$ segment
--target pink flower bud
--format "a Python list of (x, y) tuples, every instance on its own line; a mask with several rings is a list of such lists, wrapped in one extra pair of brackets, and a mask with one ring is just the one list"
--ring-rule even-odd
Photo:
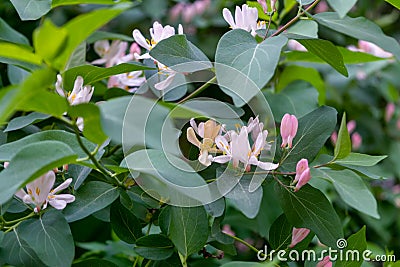
[(227, 225), (223, 225), (222, 230), (222, 232), (232, 236), (235, 236), (235, 232), (231, 229), (230, 225), (226, 224)]
[(308, 160), (306, 159), (302, 159), (297, 163), (296, 168), (296, 174), (295, 178), (294, 183), (298, 182), (302, 174), (308, 169), (309, 169), (308, 162)]
[(297, 118), (293, 115), (286, 113), (283, 117), (281, 123), (280, 130), (282, 138), (282, 143), (281, 147), (286, 147), (287, 145), (290, 149), (292, 146), (292, 142), (297, 132), (298, 126), (298, 122)]
[(395, 108), (396, 108), (394, 103), (389, 103), (386, 105), (385, 114), (385, 121), (388, 122), (390, 121), (393, 116), (395, 112)]
[(329, 8), (327, 3), (325, 1), (321, 1), (316, 7), (315, 9), (315, 13), (320, 13), (328, 11)]
[(297, 228), (293, 227), (292, 234), (292, 240), (290, 246), (289, 244), (289, 248), (293, 248), (295, 246), (307, 237), (307, 236), (310, 232), (310, 230), (306, 228)]
[(355, 151), (356, 150), (361, 147), (362, 142), (362, 138), (360, 134), (356, 132), (351, 136), (352, 146), (352, 147)]
[(134, 55), (136, 54), (140, 55), (141, 53), (141, 49), (139, 45), (135, 42), (131, 44), (130, 49), (130, 54)]
[[(262, 6), (264, 13), (267, 13), (268, 11), (268, 4), (267, 6), (266, 0), (257, 0), (258, 3)], [(271, 3), (272, 5), (272, 2)]]
[(319, 262), (316, 266), (317, 267), (332, 267), (332, 261), (331, 263), (330, 258), (331, 257), (327, 256), (323, 258), (323, 260)]
[(3, 164), (4, 168), (7, 168), (9, 164), (9, 162), (4, 162)]
[(299, 179), (298, 183), (297, 183), (294, 191), (296, 192), (303, 186), (308, 183), (311, 178), (311, 175), (310, 170), (308, 167), (301, 175)]
[(332, 143), (335, 145), (337, 141), (338, 135), (336, 131), (332, 133), (331, 138)]
[(350, 135), (355, 129), (356, 127), (356, 122), (353, 120), (349, 121), (347, 124), (347, 128)]

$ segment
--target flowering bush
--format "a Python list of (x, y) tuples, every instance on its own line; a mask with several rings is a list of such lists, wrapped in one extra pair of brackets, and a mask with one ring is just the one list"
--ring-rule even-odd
[[(272, 1), (260, 0), (234, 4), (229, 1), (172, 1), (52, 0), (12, 0), (0, 6), (0, 11), (17, 12), (21, 20), (35, 28), (32, 32), (9, 19), (0, 19), (0, 104), (0, 160), (3, 168), (0, 174), (0, 263), (15, 266), (248, 266), (285, 265), (291, 260), (295, 266), (368, 266), (380, 256), (395, 256), (399, 230), (395, 210), (400, 207), (399, 186), (394, 184), (400, 173), (397, 162), (399, 122), (397, 109), (399, 76), (400, 43), (382, 31), (378, 24), (362, 16), (365, 7), (356, 1)], [(371, 251), (366, 257), (346, 259), (324, 254), (324, 248), (361, 253)], [(307, 250), (314, 252), (315, 258), (284, 259), (281, 252), (291, 255)], [(397, 19), (399, 5), (395, 0), (384, 6), (393, 12), (385, 18), (392, 23)]]

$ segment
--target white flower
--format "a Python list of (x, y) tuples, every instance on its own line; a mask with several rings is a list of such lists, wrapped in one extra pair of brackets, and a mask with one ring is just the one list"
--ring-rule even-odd
[(84, 86), (83, 85), (84, 82), (82, 77), (80, 76), (77, 77), (74, 83), (73, 91), (66, 93), (63, 87), (63, 81), (62, 77), (59, 73), (57, 76), (57, 81), (55, 85), (57, 93), (62, 96), (67, 98), (68, 102), (72, 105), (75, 105), (83, 103), (88, 103), (93, 95), (94, 87), (88, 85)]
[(248, 128), (245, 126), (241, 128), (241, 129), (239, 134), (235, 132), (230, 133), (231, 142), (229, 144), (225, 137), (219, 136), (216, 137), (215, 140), (217, 146), (225, 155), (218, 156), (211, 159), (212, 161), (221, 163), (225, 163), (229, 161), (232, 161), (234, 167), (239, 167), (239, 162), (243, 163), (245, 169), (248, 170), (250, 169), (250, 165), (254, 165), (259, 167), (265, 170), (273, 170), (277, 168), (278, 164), (267, 162), (262, 162), (258, 160), (258, 157), (264, 148), (266, 144), (266, 138), (269, 132), (265, 130), (259, 133), (252, 147), (250, 147), (248, 136)]
[(143, 72), (141, 71), (133, 71), (133, 72), (116, 75), (110, 77), (108, 83), (108, 88), (116, 87), (124, 89), (130, 92), (133, 92), (137, 90), (137, 88), (141, 86), (146, 80), (146, 78), (142, 76)]
[(106, 67), (111, 67), (118, 64), (122, 62), (127, 62), (133, 60), (134, 58), (133, 54), (125, 54), (129, 43), (118, 40), (112, 41), (111, 46), (108, 40), (103, 40), (95, 42), (94, 47), (95, 52), (102, 58), (96, 60), (91, 63), (94, 64), (105, 64)]
[(57, 187), (55, 189), (51, 190), (54, 185), (55, 181), (55, 175), (53, 171), (49, 171), (32, 182), (26, 185), (26, 192), (24, 189), (20, 189), (15, 195), (26, 203), (35, 205), (34, 211), (37, 213), (41, 210), (46, 208), (48, 204), (49, 204), (55, 208), (60, 210), (65, 208), (67, 204), (72, 202), (76, 199), (73, 195), (69, 194), (55, 194), (67, 188), (72, 181), (72, 178), (70, 178), (65, 181)]
[(242, 29), (252, 33), (253, 36), (257, 35), (256, 34), (256, 30), (260, 27), (262, 27), (262, 25), (258, 26), (257, 22), (258, 18), (258, 12), (257, 8), (253, 8), (248, 6), (247, 4), (243, 4), (241, 9), (239, 6), (236, 6), (235, 15), (235, 20), (233, 17), (232, 13), (226, 8), (223, 9), (223, 16), (224, 18), (228, 23), (232, 29)]

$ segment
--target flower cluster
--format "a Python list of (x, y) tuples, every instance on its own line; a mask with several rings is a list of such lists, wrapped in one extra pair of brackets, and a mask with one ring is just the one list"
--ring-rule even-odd
[[(258, 160), (261, 151), (269, 147), (266, 141), (268, 131), (263, 129), (263, 123), (256, 117), (255, 119), (251, 118), (246, 126), (242, 126), (238, 131), (232, 130), (226, 131), (224, 125), (219, 125), (214, 121), (210, 120), (205, 123), (200, 123), (198, 127), (192, 118), (191, 123), (192, 127), (189, 127), (187, 131), (187, 137), (188, 141), (200, 148), (199, 162), (208, 167), (212, 162), (223, 163), (232, 162), (234, 168), (238, 168), (241, 163), (246, 171), (250, 170), (251, 165), (255, 165), (265, 170), (275, 170), (279, 165), (269, 162), (263, 162)], [(197, 139), (195, 132), (204, 139), (201, 142)], [(208, 153), (222, 153), (222, 155), (213, 156)], [(252, 140), (253, 144), (250, 146), (249, 135)], [(221, 132), (225, 132), (224, 136)]]
[[(75, 201), (75, 197), (70, 194), (56, 194), (65, 189), (69, 186), (72, 181), (72, 177), (66, 180), (58, 186), (52, 190), (55, 182), (55, 175), (54, 171), (49, 171), (26, 185), (26, 191), (23, 189), (21, 189), (14, 194), (24, 202), (24, 203), (29, 204), (33, 204), (35, 207), (33, 211), (37, 213), (46, 208), (48, 204), (59, 210), (64, 209), (68, 203)], [(7, 168), (9, 164), (8, 162), (5, 162), (3, 167)]]
[(255, 36), (257, 35), (257, 30), (266, 28), (266, 25), (264, 21), (258, 23), (258, 12), (257, 8), (253, 8), (248, 6), (247, 4), (243, 4), (242, 7), (236, 6), (235, 15), (235, 19), (229, 9), (225, 8), (223, 10), (223, 16), (225, 20), (229, 24), (232, 29), (242, 29), (252, 33), (252, 35)]
[(188, 3), (180, 2), (171, 8), (170, 13), (170, 18), (172, 21), (176, 21), (181, 14), (182, 19), (184, 23), (190, 23), (196, 16), (200, 16), (201, 15), (208, 9), (211, 4), (211, 0), (197, 0), (192, 3)]

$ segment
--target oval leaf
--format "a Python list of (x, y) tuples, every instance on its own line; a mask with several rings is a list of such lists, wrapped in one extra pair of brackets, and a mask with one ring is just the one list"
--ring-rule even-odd
[(124, 206), (120, 204), (119, 200), (113, 203), (111, 207), (110, 214), (111, 227), (119, 238), (124, 241), (130, 244), (134, 244), (139, 237), (143, 236), (142, 231), (142, 227), (140, 222), (132, 212), (124, 207)]
[(147, 259), (154, 260), (163, 260), (168, 258), (172, 255), (174, 251), (174, 247), (171, 241), (166, 237), (160, 234), (154, 234), (152, 235), (144, 236), (137, 240), (135, 250), (136, 254), (137, 253), (141, 256)]

